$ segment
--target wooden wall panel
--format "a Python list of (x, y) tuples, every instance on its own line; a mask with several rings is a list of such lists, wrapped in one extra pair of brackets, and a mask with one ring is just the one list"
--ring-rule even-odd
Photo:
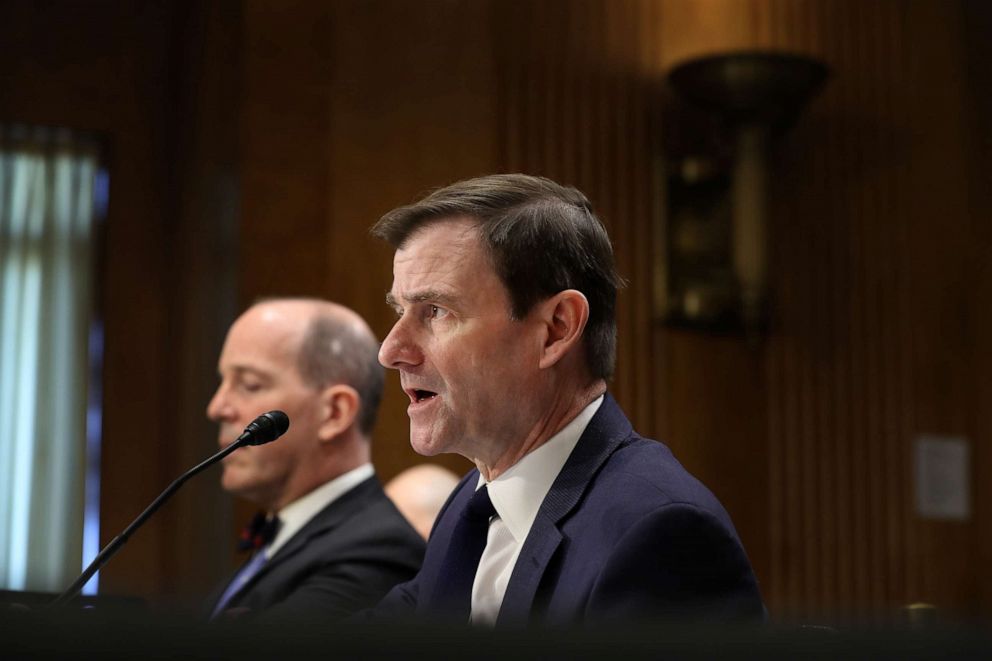
[(656, 47), (647, 27), (658, 20), (656, 8), (651, 2), (553, 1), (501, 3), (499, 7), (501, 116), (504, 128), (501, 142), (503, 170), (543, 175), (580, 189), (589, 197), (611, 235), (620, 272), (631, 282), (630, 291), (621, 291), (618, 313), (621, 338), (618, 349), (618, 371), (611, 387), (643, 431), (650, 433), (653, 423), (654, 381), (650, 366), (652, 327), (650, 301), (651, 256), (654, 217), (653, 162), (657, 128), (651, 101), (657, 92)]
[(327, 200), (325, 193), (329, 167), (327, 154), (330, 136), (330, 76), (332, 64), (332, 42), (330, 38), (334, 5), (300, 0), (279, 3), (260, 0), (245, 0), (243, 7), (243, 93), (240, 117), (241, 147), (241, 192), (239, 297), (242, 310), (261, 296), (320, 295), (328, 266), (320, 247), (328, 243)]
[(974, 448), (974, 517), (980, 523), (973, 567), (979, 568), (977, 580), (981, 597), (979, 611), (985, 614), (990, 610), (989, 601), (992, 594), (992, 572), (983, 570), (992, 564), (992, 527), (986, 523), (992, 519), (992, 434), (992, 348), (992, 225), (989, 220), (992, 215), (992, 129), (992, 72), (988, 64), (992, 59), (992, 43), (987, 36), (992, 33), (992, 5), (974, 0), (966, 0), (964, 13), (967, 60), (965, 82), (971, 101), (963, 118), (969, 134), (969, 162), (970, 216), (972, 240), (970, 250), (973, 271), (966, 286), (970, 293), (969, 313), (971, 321), (972, 370), (970, 406), (971, 432), (976, 441)]
[[(169, 278), (169, 360), (174, 375), (169, 384), (175, 407), (166, 436), (174, 454), (169, 465), (170, 479), (218, 451), (217, 425), (206, 418), (205, 410), (218, 382), (216, 363), (227, 328), (237, 309), (239, 195), (239, 100), (241, 93), (241, 0), (223, 0), (209, 3), (192, 3), (177, 22), (178, 50), (175, 63), (175, 98), (171, 104), (177, 118), (174, 149), (176, 210), (173, 227), (169, 233), (169, 252), (176, 264)], [(205, 591), (220, 581), (230, 571), (226, 552), (234, 547), (226, 525), (232, 518), (232, 502), (219, 488), (220, 468), (214, 468), (191, 481), (156, 516), (157, 524), (166, 531), (161, 582), (153, 594), (158, 603), (198, 607)]]
[[(436, 3), (426, 6), (401, 0), (349, 0), (333, 3), (332, 66), (328, 84), (332, 100), (327, 108), (331, 134), (324, 153), (329, 169), (324, 194), (329, 241), (319, 249), (328, 271), (321, 285), (324, 295), (349, 305), (365, 317), (380, 338), (385, 337), (396, 317), (384, 301), (392, 282), (392, 247), (369, 236), (369, 229), (386, 211), (413, 201), (432, 188), (497, 170), (496, 92), (490, 1)], [(408, 399), (401, 391), (397, 374), (390, 369), (373, 446), (373, 459), (380, 477), (386, 480), (410, 465), (427, 460), (415, 454), (409, 444)], [(471, 465), (456, 454), (429, 458), (461, 474)]]
[[(411, 201), (430, 188), (495, 170), (495, 112), (490, 11), (487, 3), (437, 3), (429, 9), (398, 0), (348, 1), (329, 3), (296, 3), (246, 2), (245, 104), (242, 113), (243, 158), (241, 299), (244, 305), (259, 295), (316, 295), (339, 301), (362, 314), (381, 338), (387, 333), (395, 317), (383, 299), (391, 284), (392, 249), (368, 236), (369, 227), (387, 210)], [(420, 460), (409, 446), (405, 399), (393, 374), (389, 376), (372, 455), (383, 480)], [(435, 459), (462, 473), (468, 464), (455, 456)]]
[[(795, 129), (778, 144), (772, 188), (775, 315), (764, 347), (767, 388), (770, 565), (764, 583), (773, 612), (786, 617), (895, 617), (901, 604), (916, 600), (932, 601), (949, 612), (973, 612), (989, 606), (966, 577), (974, 575), (975, 525), (918, 521), (912, 510), (912, 441), (918, 433), (968, 435), (976, 445), (983, 441), (967, 423), (971, 367), (968, 363), (967, 277), (975, 263), (969, 257), (967, 132), (955, 118), (970, 107), (958, 74), (966, 63), (960, 46), (963, 24), (960, 3), (800, 2), (773, 1), (705, 2), (690, 10), (680, 3), (666, 4), (665, 39), (666, 62), (714, 51), (742, 48), (773, 48), (815, 55), (832, 66), (834, 77)], [(691, 380), (670, 370), (668, 391), (681, 390)], [(713, 408), (732, 404), (714, 389)], [(714, 351), (715, 346), (682, 347), (689, 352)]]
[[(953, 4), (833, 3), (829, 8), (770, 3), (768, 17), (773, 46), (815, 54), (831, 64), (835, 76), (806, 123), (783, 150), (775, 191), (780, 325), (769, 341), (771, 456), (775, 471), (771, 501), (778, 516), (772, 518), (772, 598), (786, 614), (895, 618), (902, 603), (930, 600), (946, 610), (971, 610), (977, 601), (962, 577), (970, 563), (969, 525), (923, 523), (913, 514), (912, 443), (920, 433), (966, 434), (961, 415), (967, 365), (961, 360), (965, 329), (954, 310), (962, 304), (960, 283), (965, 225), (962, 157), (967, 141), (951, 119), (964, 107), (952, 73), (960, 66), (958, 8)], [(815, 31), (789, 28), (813, 24)]]

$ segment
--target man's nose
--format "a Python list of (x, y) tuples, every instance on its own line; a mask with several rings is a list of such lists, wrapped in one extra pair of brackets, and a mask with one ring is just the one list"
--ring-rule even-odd
[(422, 353), (410, 336), (401, 317), (395, 324), (381, 344), (378, 356), (380, 362), (385, 368), (398, 369), (405, 366), (413, 366), (422, 362)]
[(209, 402), (206, 410), (206, 414), (209, 419), (215, 422), (220, 422), (224, 416), (229, 407), (225, 384), (221, 383), (218, 387), (215, 393)]

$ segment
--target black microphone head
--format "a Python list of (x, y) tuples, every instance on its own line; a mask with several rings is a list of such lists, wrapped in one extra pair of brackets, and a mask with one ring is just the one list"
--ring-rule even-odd
[(289, 426), (289, 418), (283, 411), (273, 410), (259, 416), (245, 428), (244, 432), (239, 439), (246, 445), (260, 445), (273, 441), (285, 433)]

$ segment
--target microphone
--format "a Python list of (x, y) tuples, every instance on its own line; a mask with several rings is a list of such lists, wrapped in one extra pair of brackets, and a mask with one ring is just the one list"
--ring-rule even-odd
[(256, 446), (271, 442), (285, 433), (289, 426), (289, 418), (283, 411), (273, 410), (259, 416), (249, 424), (238, 438), (220, 451), (181, 475), (168, 486), (123, 532), (112, 540), (96, 557), (77, 579), (48, 606), (53, 607), (62, 605), (76, 596), (94, 574), (102, 568), (120, 549), (137, 529), (170, 497), (190, 478), (216, 463), (239, 448), (248, 445)]
[(236, 441), (248, 445), (256, 446), (268, 443), (283, 435), (287, 431), (289, 424), (288, 416), (283, 412), (276, 409), (259, 416), (245, 428), (244, 432), (240, 435)]

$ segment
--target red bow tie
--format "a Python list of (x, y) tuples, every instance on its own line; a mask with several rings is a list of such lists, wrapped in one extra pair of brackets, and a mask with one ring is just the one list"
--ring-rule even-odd
[(274, 539), (282, 522), (275, 516), (270, 517), (264, 512), (258, 512), (247, 526), (242, 530), (237, 547), (239, 551), (253, 551), (262, 548)]

